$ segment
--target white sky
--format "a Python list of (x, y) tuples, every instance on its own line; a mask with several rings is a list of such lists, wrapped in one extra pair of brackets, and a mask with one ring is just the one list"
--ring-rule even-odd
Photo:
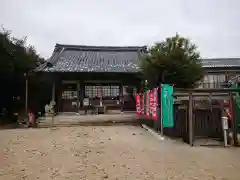
[(0, 0), (0, 24), (12, 31), (13, 35), (17, 37), (27, 36), (29, 44), (34, 45), (39, 53), (46, 58), (50, 56), (56, 43), (84, 45), (105, 45), (109, 46), (140, 45), (149, 45), (157, 41), (160, 41), (169, 36), (173, 36), (177, 32), (181, 35), (191, 38), (194, 43), (198, 46), (202, 57), (206, 58), (219, 57), (240, 57), (240, 0), (145, 0)]

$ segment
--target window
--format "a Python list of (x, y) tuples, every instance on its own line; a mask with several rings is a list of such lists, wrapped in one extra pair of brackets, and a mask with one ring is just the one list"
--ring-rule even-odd
[(102, 91), (103, 97), (110, 97), (111, 95), (111, 86), (102, 86)]
[(85, 86), (85, 96), (88, 97), (93, 97), (92, 94), (92, 86)]
[(226, 81), (226, 75), (224, 74), (220, 74), (219, 77), (219, 81), (222, 82)]
[(77, 99), (77, 85), (75, 84), (63, 84), (63, 86), (62, 99), (66, 100), (70, 100)]
[(77, 99), (77, 91), (63, 91), (62, 94), (62, 99), (66, 99), (65, 100), (67, 99), (70, 100)]
[(119, 86), (111, 86), (111, 96), (114, 97), (119, 96)]
[(91, 98), (96, 97), (100, 98), (101, 94), (101, 88), (102, 90), (102, 95), (103, 99), (106, 98), (111, 97), (115, 97), (119, 96), (119, 86), (100, 86), (88, 85), (86, 86), (85, 87), (85, 96)]

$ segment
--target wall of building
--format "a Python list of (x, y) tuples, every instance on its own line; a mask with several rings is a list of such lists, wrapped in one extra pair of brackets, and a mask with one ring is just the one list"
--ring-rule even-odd
[(203, 78), (198, 84), (198, 88), (221, 88), (221, 84), (239, 75), (240, 75), (240, 73), (231, 73), (224, 72), (220, 73), (212, 73), (206, 74)]
[[(129, 86), (122, 86), (121, 83), (117, 82), (102, 82), (100, 81), (96, 82), (69, 81), (61, 81), (60, 85), (59, 83), (59, 88), (61, 89), (59, 101), (59, 111), (62, 112), (74, 112), (78, 110), (76, 109), (83, 109), (83, 103), (84, 99), (88, 99), (91, 105), (100, 105), (102, 101), (102, 105), (106, 106), (110, 109), (120, 109), (122, 100), (127, 101), (129, 100), (124, 97), (127, 97), (128, 92), (127, 94), (126, 88)], [(136, 88), (134, 88), (133, 91), (134, 95), (136, 92)], [(121, 96), (121, 92), (122, 94), (122, 99)]]

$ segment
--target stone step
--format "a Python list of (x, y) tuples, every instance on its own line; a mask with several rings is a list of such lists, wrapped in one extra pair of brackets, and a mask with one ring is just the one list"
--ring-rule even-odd
[(75, 126), (79, 125), (83, 126), (100, 125), (112, 125), (117, 124), (115, 125), (124, 124), (138, 124), (140, 121), (136, 118), (132, 118), (114, 119), (94, 119), (82, 120), (72, 119), (68, 118), (70, 119), (64, 119), (60, 120), (58, 119), (54, 119), (53, 122), (51, 118), (51, 120), (43, 120), (38, 123), (38, 127), (49, 127), (56, 126), (60, 127), (65, 126)]

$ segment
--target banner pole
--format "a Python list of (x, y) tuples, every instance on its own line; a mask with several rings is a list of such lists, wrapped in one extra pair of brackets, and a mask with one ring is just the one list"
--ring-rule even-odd
[(160, 86), (160, 104), (159, 102), (160, 106), (160, 117), (161, 131), (161, 136), (163, 136), (163, 113), (162, 106), (163, 108), (162, 103), (162, 83)]
[[(154, 123), (154, 129), (157, 133), (159, 131), (158, 124), (157, 118), (156, 120), (154, 116), (154, 120), (152, 117), (152, 119)], [(152, 91), (152, 95), (153, 101), (152, 99), (153, 105), (152, 103), (152, 108), (156, 108), (153, 106), (155, 102), (154, 103), (155, 96), (154, 98), (155, 94), (155, 90), (153, 87)]]

